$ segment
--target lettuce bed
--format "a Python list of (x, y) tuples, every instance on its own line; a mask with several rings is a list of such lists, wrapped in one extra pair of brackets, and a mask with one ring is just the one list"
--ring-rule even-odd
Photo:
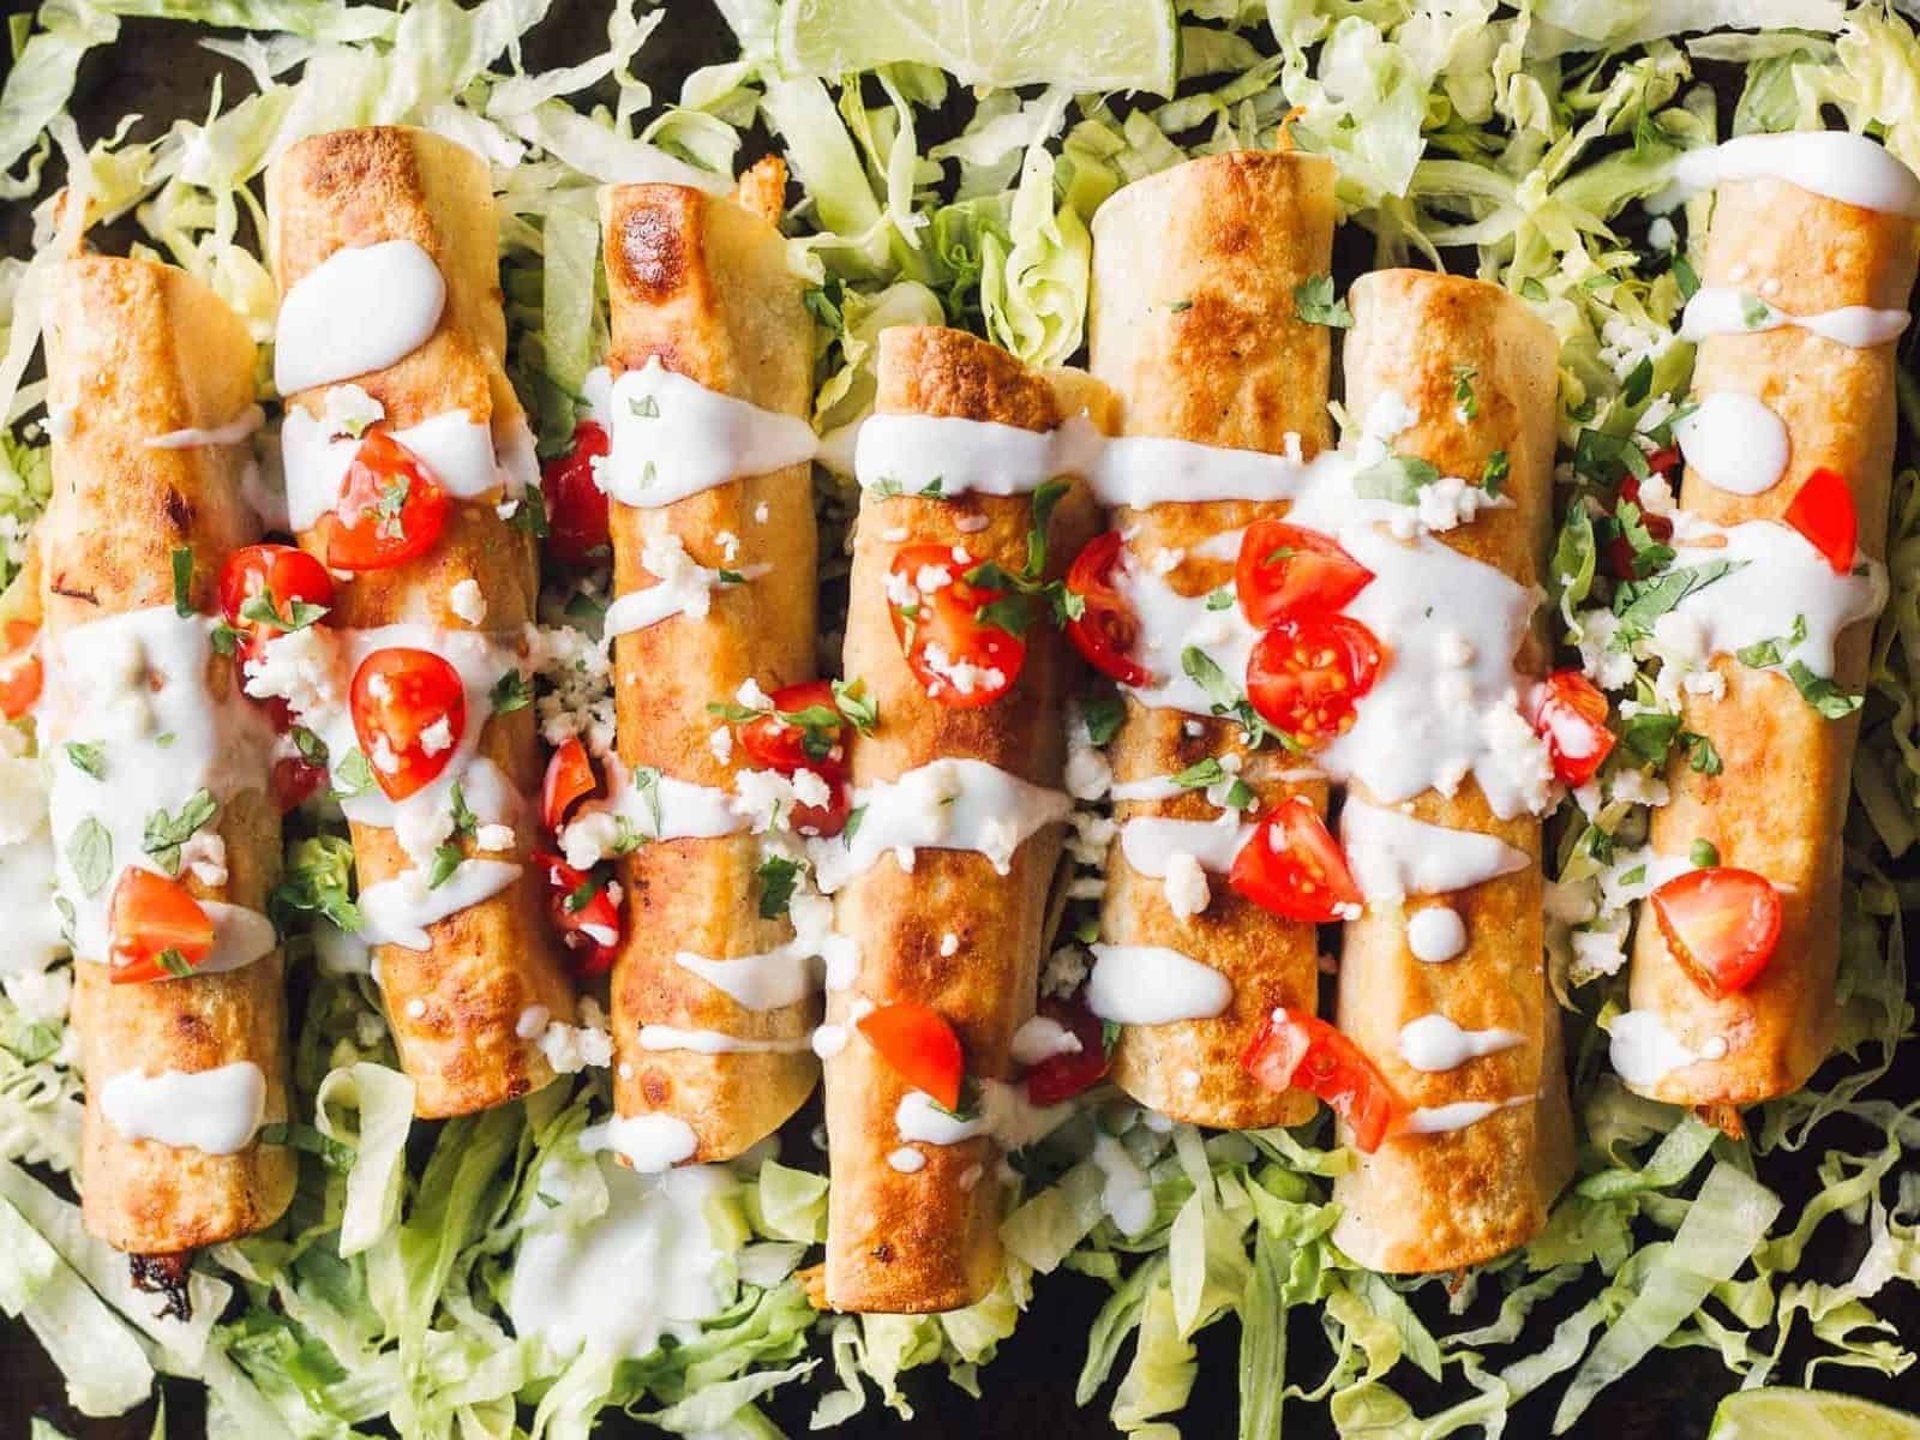
[[(571, 1141), (607, 1097), (603, 1071), (482, 1118), (417, 1125), (366, 977), (329, 972), (300, 937), (344, 886), (324, 824), (293, 847), (307, 905), (295, 926), (302, 1189), (283, 1227), (202, 1258), (192, 1322), (155, 1321), (116, 1257), (82, 1233), (68, 1183), (79, 1133), (61, 966), (0, 969), (0, 1310), (23, 1319), (60, 1366), (82, 1414), (125, 1412), (167, 1374), (201, 1384), (213, 1435), (581, 1436), (612, 1406), (678, 1434), (776, 1434), (763, 1405), (797, 1428), (910, 1407), (901, 1376), (933, 1365), (976, 1394), (1043, 1274), (1107, 1296), (1087, 1336), (1023, 1341), (1084, 1353), (1076, 1394), (1131, 1432), (1173, 1424), (1191, 1397), (1207, 1434), (1236, 1373), (1240, 1434), (1267, 1437), (1287, 1424), (1366, 1435), (1530, 1434), (1575, 1423), (1592, 1399), (1664, 1346), (1700, 1391), (1803, 1379), (1845, 1388), (1905, 1371), (1913, 1358), (1881, 1310), (1912, 1304), (1920, 1272), (1920, 1119), (1911, 1050), (1889, 1071), (1911, 1024), (1903, 917), (1920, 899), (1911, 863), (1920, 785), (1920, 485), (1909, 469), (1896, 487), (1892, 601), (1878, 631), (1849, 827), (1843, 1049), (1810, 1090), (1757, 1111), (1746, 1143), (1627, 1093), (1605, 1073), (1602, 1023), (1617, 1000), (1619, 941), (1605, 915), (1556, 931), (1554, 974), (1570, 1023), (1583, 1163), (1548, 1232), (1521, 1253), (1462, 1277), (1409, 1284), (1357, 1269), (1330, 1246), (1326, 1179), (1345, 1162), (1326, 1129), (1207, 1136), (1104, 1098), (1023, 1162), (1027, 1194), (1009, 1223), (1010, 1273), (988, 1302), (941, 1318), (817, 1318), (796, 1277), (823, 1232), (826, 1183), (804, 1122), (728, 1175), (706, 1208), (727, 1299), (716, 1318), (638, 1360), (556, 1355), (511, 1336), (502, 1307), (519, 1247), (608, 1203)], [(14, 66), (0, 102), (0, 195), (34, 217), (35, 256), (0, 260), (0, 555), (10, 578), (48, 483), (35, 355), (40, 267), (62, 242), (48, 197), (58, 175), (86, 198), (85, 217), (196, 271), (269, 337), (275, 295), (255, 249), (261, 166), (293, 138), (342, 125), (406, 121), (454, 135), (494, 160), (516, 381), (550, 447), (569, 435), (582, 379), (605, 343), (592, 190), (604, 180), (667, 176), (715, 186), (769, 137), (799, 181), (789, 226), (822, 331), (815, 421), (830, 435), (870, 403), (872, 337), (886, 324), (947, 318), (1040, 363), (1066, 361), (1083, 341), (1091, 212), (1119, 185), (1200, 151), (1290, 141), (1337, 158), (1349, 237), (1379, 262), (1440, 259), (1518, 290), (1560, 334), (1567, 522), (1556, 555), (1563, 642), (1576, 636), (1594, 558), (1586, 497), (1609, 501), (1639, 437), (1657, 440), (1686, 387), (1691, 352), (1669, 338), (1690, 279), (1687, 224), (1650, 230), (1642, 208), (1682, 149), (1731, 133), (1844, 123), (1920, 165), (1920, 41), (1880, 4), (1770, 0), (1761, 34), (1712, 28), (1741, 7), (1542, 0), (1521, 13), (1487, 0), (1187, 0), (1179, 97), (1125, 105), (1048, 90), (963, 92), (938, 71), (904, 64), (846, 84), (778, 71), (771, 0), (720, 0), (738, 56), (693, 72), (674, 101), (646, 85), (650, 57), (705, 10), (507, 0), (323, 6), (272, 0), (55, 0), (13, 22)], [(82, 133), (66, 107), (95, 50), (156, 34), (127, 20), (166, 13), (226, 63), (201, 120)], [(547, 596), (553, 636), (539, 710), (550, 738), (597, 722), (605, 670), (579, 620), (597, 608), (593, 581)], [(1608, 856), (1645, 826), (1626, 765), (1560, 818), (1562, 898), (1606, 890)], [(1116, 1170), (1152, 1187), (1153, 1224), (1129, 1239), (1107, 1218), (1101, 1195)], [(30, 805), (42, 781), (25, 735), (0, 742), (0, 811)], [(823, 474), (821, 513), (837, 556), (849, 494)], [(1210, 1361), (1200, 1398), (1194, 1335), (1230, 1317)], [(1907, 383), (1903, 455), (1920, 433), (1920, 391)], [(526, 61), (553, 50), (588, 58), (545, 70)], [(1684, 7), (1701, 33), (1669, 34)]]

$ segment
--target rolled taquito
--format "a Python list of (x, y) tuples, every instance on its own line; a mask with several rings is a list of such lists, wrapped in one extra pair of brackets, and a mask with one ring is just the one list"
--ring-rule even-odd
[[(180, 270), (147, 261), (84, 257), (51, 272), (45, 332), (55, 483), (38, 530), (46, 680), (38, 734), (54, 773), (50, 803), (59, 901), (76, 957), (72, 1017), (87, 1087), (80, 1186), (87, 1229), (135, 1256), (168, 1257), (262, 1229), (286, 1209), (295, 1181), (291, 1151), (260, 1139), (261, 1127), (288, 1121), (283, 961), (265, 905), (280, 869), (280, 815), (268, 783), (273, 734), (240, 692), (233, 662), (214, 649), (214, 586), (227, 555), (257, 537), (257, 521), (240, 496), (254, 407), (255, 347), (243, 322), (210, 290)], [(142, 982), (116, 949), (156, 922), (154, 912), (118, 898), (130, 876), (186, 893), (214, 924), (214, 949), (193, 969), (180, 958)]]
[[(1641, 904), (1631, 958), (1630, 1012), (1614, 1020), (1613, 1060), (1632, 1088), (1656, 1099), (1696, 1106), (1746, 1106), (1798, 1089), (1832, 1049), (1837, 1022), (1835, 984), (1840, 946), (1842, 842), (1859, 713), (1827, 718), (1784, 671), (1795, 662), (1853, 695), (1868, 676), (1871, 613), (1885, 592), (1870, 564), (1884, 557), (1895, 430), (1896, 336), (1904, 327), (1916, 266), (1916, 178), (1864, 136), (1747, 136), (1698, 158), (1731, 157), (1717, 190), (1683, 334), (1699, 340), (1692, 387), (1696, 418), (1675, 426), (1687, 463), (1678, 498), (1686, 515), (1726, 532), (1697, 538), (1684, 522), (1675, 531), (1683, 563), (1745, 559), (1745, 569), (1702, 588), (1679, 607), (1700, 653), (1690, 658), (1703, 669), (1682, 681), (1681, 729), (1705, 736), (1720, 760), (1715, 774), (1677, 758), (1666, 774), (1669, 802), (1652, 813), (1650, 847), (1667, 869), (1685, 869), (1700, 840), (1715, 848), (1719, 865), (1750, 871), (1774, 886), (1780, 926), (1769, 960), (1745, 989), (1713, 996), (1676, 960), (1650, 901)], [(1858, 548), (1836, 531), (1838, 575), (1793, 531), (1799, 505), (1814, 532), (1851, 497)], [(1766, 639), (1783, 639), (1777, 665), (1757, 669), (1731, 652)], [(1790, 640), (1799, 619), (1806, 638)]]
[[(1509, 796), (1491, 804), (1478, 768), (1449, 794), (1433, 788), (1395, 805), (1383, 805), (1357, 777), (1350, 783), (1342, 827), (1349, 860), (1367, 898), (1364, 914), (1343, 926), (1336, 1022), (1369, 1056), (1410, 1110), (1409, 1124), (1335, 1180), (1338, 1245), (1369, 1268), (1394, 1272), (1450, 1271), (1505, 1252), (1535, 1236), (1572, 1164), (1572, 1131), (1559, 1059), (1558, 1016), (1544, 973), (1541, 819)], [(1551, 523), (1558, 350), (1553, 331), (1516, 296), (1492, 284), (1407, 269), (1365, 274), (1349, 292), (1354, 323), (1342, 353), (1348, 409), (1358, 417), (1385, 401), (1407, 423), (1390, 437), (1393, 452), (1497, 490), (1501, 500), (1431, 539), (1505, 577), (1524, 593), (1537, 588)], [(1522, 703), (1547, 653), (1537, 624), (1520, 637), (1509, 701)], [(1478, 598), (1463, 589), (1428, 597), (1436, 607)], [(1423, 663), (1410, 652), (1388, 661), (1401, 668)], [(1461, 704), (1437, 690), (1434, 704)], [(1475, 616), (1460, 615), (1462, 635)]]
[[(1190, 161), (1121, 189), (1095, 215), (1089, 363), (1120, 399), (1122, 434), (1311, 459), (1328, 444), (1329, 330), (1304, 316), (1295, 294), (1329, 272), (1336, 213), (1333, 164), (1324, 157), (1293, 152), (1234, 152)], [(1301, 799), (1325, 815), (1328, 789), (1309, 764), (1274, 747), (1250, 749), (1237, 723), (1212, 716), (1202, 695), (1176, 704), (1150, 689), (1131, 691), (1110, 757), (1121, 838), (1111, 850), (1101, 924), (1102, 943), (1164, 965), (1166, 950), (1211, 967), (1230, 984), (1223, 1008), (1207, 1016), (1124, 1026), (1113, 1054), (1113, 1079), (1140, 1103), (1187, 1122), (1235, 1128), (1292, 1124), (1310, 1115), (1315, 1103), (1305, 1092), (1272, 1092), (1241, 1069), (1240, 1057), (1264, 1018), (1276, 1007), (1311, 1014), (1317, 1010), (1318, 948), (1314, 925), (1277, 916), (1229, 889), (1216, 859), (1203, 909), (1171, 903), (1165, 877), (1141, 875), (1127, 859), (1124, 827), (1142, 821), (1211, 822), (1222, 816), (1204, 785), (1167, 795), (1169, 778), (1211, 761), (1226, 765), (1251, 790), (1254, 816)], [(1131, 567), (1159, 574), (1178, 595), (1202, 597), (1233, 581), (1234, 554), (1206, 544), (1262, 518), (1284, 516), (1286, 500), (1227, 497), (1210, 488), (1185, 499), (1114, 506), (1108, 522), (1125, 536)]]
[(653, 776), (658, 808), (627, 806), (648, 840), (622, 862), (629, 918), (611, 980), (618, 1116), (651, 1118), (654, 1157), (705, 1162), (733, 1157), (778, 1127), (812, 1091), (819, 1069), (806, 1040), (820, 1008), (815, 985), (803, 982), (815, 943), (797, 936), (786, 905), (763, 904), (762, 852), (794, 818), (790, 800), (751, 822), (735, 786), (756, 763), (732, 735), (724, 710), (815, 677), (816, 533), (810, 495), (812, 328), (782, 236), (768, 219), (731, 199), (669, 184), (611, 186), (600, 193), (611, 329), (611, 524), (616, 599), (612, 608), (618, 760), (629, 793), (635, 776)]
[[(523, 861), (536, 836), (524, 798), (539, 784), (541, 765), (526, 676), (517, 681), (538, 583), (533, 528), (517, 523), (534, 464), (525, 418), (507, 378), (493, 199), (485, 160), (463, 146), (425, 131), (393, 127), (323, 133), (289, 148), (268, 169), (271, 256), (282, 293), (274, 371), (289, 410), (283, 434), (290, 512), (301, 543), (339, 569), (338, 533), (349, 518), (372, 546), (405, 543), (424, 484), (398, 477), (367, 507), (342, 475), (365, 460), (369, 435), (388, 435), (445, 499), (444, 520), (422, 553), (352, 571), (325, 622), (339, 634), (338, 658), (357, 666), (379, 648), (423, 650), (455, 666), (464, 690), (465, 721), (445, 767), (428, 787), (388, 805), (368, 779), (370, 761), (338, 713), (344, 677), (309, 724), (327, 737), (336, 786), (348, 799), (361, 903), (401, 1064), (414, 1081), (419, 1115), (467, 1114), (529, 1093), (555, 1076), (540, 1044), (547, 1023), (571, 1018), (572, 991), (546, 923), (542, 876)], [(438, 846), (458, 849), (452, 877), (437, 872)], [(359, 777), (341, 773), (345, 754), (360, 755)]]
[[(1063, 635), (1036, 609), (1017, 676), (967, 677), (960, 654), (910, 664), (911, 625), (932, 625), (938, 591), (991, 564), (1012, 576), (1029, 570), (1036, 524), (1047, 540), (1045, 576), (1057, 577), (1088, 524), (1084, 506), (1068, 496), (1049, 513), (1036, 488), (1072, 472), (1074, 447), (1050, 442), (1109, 424), (1106, 392), (1079, 372), (1037, 373), (986, 341), (949, 328), (900, 327), (881, 334), (874, 427), (894, 427), (884, 448), (861, 443), (862, 501), (854, 540), (845, 671), (867, 684), (878, 711), (877, 727), (850, 742), (856, 826), (816, 850), (821, 885), (835, 891), (835, 928), (857, 952), (857, 970), (828, 976), (828, 1019), (821, 1032), (831, 1181), (824, 1298), (831, 1309), (928, 1313), (968, 1305), (989, 1291), (1001, 1272), (1002, 1155), (1034, 1133), (1013, 1054), (1014, 1034), (1033, 1014), (1049, 892), (1059, 860), (1065, 821), (1063, 706), (1068, 652)], [(966, 1076), (957, 1113), (946, 1113), (911, 1083), (861, 1023), (899, 1005), (926, 1007), (957, 1036)], [(938, 563), (895, 566), (902, 553), (918, 553)]]

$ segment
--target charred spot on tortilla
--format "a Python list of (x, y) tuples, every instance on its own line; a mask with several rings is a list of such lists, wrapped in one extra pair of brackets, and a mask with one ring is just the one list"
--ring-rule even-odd
[(128, 1256), (130, 1278), (135, 1288), (143, 1292), (162, 1296), (163, 1302), (158, 1318), (170, 1318), (185, 1322), (192, 1320), (192, 1305), (188, 1285), (192, 1252), (183, 1251), (169, 1254), (133, 1254)]
[(657, 187), (645, 202), (634, 205), (626, 214), (621, 224), (620, 243), (607, 257), (610, 264), (618, 263), (628, 284), (644, 302), (659, 303), (685, 289), (691, 269), (687, 249), (689, 196), (670, 187)]

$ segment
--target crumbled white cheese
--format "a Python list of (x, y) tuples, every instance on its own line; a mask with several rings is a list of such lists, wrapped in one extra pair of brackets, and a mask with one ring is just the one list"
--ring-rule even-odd
[(312, 626), (266, 639), (256, 656), (245, 663), (245, 692), (256, 699), (282, 698), (296, 717), (316, 717), (338, 708), (343, 702), (342, 655), (336, 630), (327, 626)]
[(616, 852), (621, 838), (617, 817), (605, 811), (587, 811), (565, 826), (557, 837), (565, 861), (571, 868), (584, 871)]
[(755, 678), (748, 677), (738, 688), (734, 697), (737, 704), (745, 708), (757, 710), (768, 710), (772, 708), (772, 701)]
[(1184, 852), (1174, 852), (1167, 857), (1164, 886), (1169, 905), (1175, 916), (1184, 921), (1202, 913), (1210, 902), (1211, 897), (1206, 873), (1195, 856)]
[(368, 757), (374, 768), (383, 774), (392, 775), (397, 773), (401, 767), (401, 763), (386, 736), (382, 735), (376, 738), (370, 750)]
[(363, 388), (352, 383), (329, 387), (323, 394), (321, 420), (329, 434), (359, 437), (369, 427), (383, 420), (386, 414), (383, 404)]
[(956, 954), (959, 948), (959, 937), (954, 932), (947, 932), (943, 934), (939, 948), (939, 953), (942, 957), (949, 958)]
[(1049, 956), (1043, 968), (1040, 984), (1043, 994), (1063, 998), (1072, 994), (1085, 981), (1088, 971), (1087, 952), (1077, 947), (1066, 946), (1055, 949)]
[(444, 714), (420, 732), (418, 742), (422, 753), (429, 757), (434, 757), (452, 748), (455, 742), (450, 719)]
[(494, 854), (511, 852), (515, 846), (517, 837), (513, 826), (497, 823), (479, 825), (475, 834), (475, 846), (479, 851)]
[(182, 871), (190, 874), (201, 884), (211, 888), (223, 887), (229, 880), (226, 846), (223, 838), (217, 831), (201, 830), (192, 835), (181, 848), (179, 864)]
[(734, 743), (731, 727), (723, 724), (715, 728), (708, 737), (708, 749), (717, 762), (724, 765), (730, 762)]
[(449, 590), (448, 605), (453, 614), (470, 625), (477, 628), (483, 623), (487, 612), (487, 605), (476, 580), (469, 578), (458, 582)]
[(720, 531), (714, 537), (716, 545), (720, 548), (722, 559), (728, 566), (732, 566), (738, 557), (741, 541), (737, 534), (731, 531)]
[(762, 501), (756, 506), (753, 517), (756, 524), (767, 524), (770, 518), (770, 510), (768, 502)]
[(711, 611), (713, 590), (718, 580), (717, 572), (700, 565), (691, 558), (679, 536), (670, 532), (649, 534), (642, 549), (641, 566), (655, 578), (661, 593), (658, 599), (670, 613), (683, 613), (694, 618), (706, 617)]

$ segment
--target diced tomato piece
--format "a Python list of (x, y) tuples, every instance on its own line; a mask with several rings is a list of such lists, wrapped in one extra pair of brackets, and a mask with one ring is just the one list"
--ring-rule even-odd
[(1783, 913), (1777, 891), (1765, 877), (1744, 869), (1716, 866), (1688, 871), (1662, 884), (1651, 895), (1656, 920), (1672, 954), (1704, 994), (1717, 997), (1743, 990), (1766, 968), (1778, 944)]
[(572, 448), (564, 455), (542, 463), (542, 489), (548, 516), (548, 533), (544, 544), (549, 557), (562, 565), (583, 568), (604, 561), (611, 552), (608, 498), (595, 481), (592, 460), (610, 454), (611, 442), (607, 431), (595, 421), (583, 420), (576, 425)]
[(1826, 559), (1836, 574), (1849, 574), (1854, 562), (1858, 539), (1858, 515), (1853, 496), (1844, 478), (1833, 470), (1822, 466), (1812, 472), (1789, 504), (1784, 516), (1786, 522), (1804, 536)]
[(856, 1022), (859, 1029), (895, 1073), (909, 1085), (930, 1095), (942, 1108), (952, 1112), (959, 1107), (965, 1064), (959, 1039), (947, 1019), (931, 1008), (915, 1002), (899, 1002), (878, 1007)]
[(1608, 703), (1605, 695), (1578, 670), (1561, 670), (1549, 675), (1535, 694), (1533, 726), (1547, 744), (1556, 777), (1571, 788), (1583, 785), (1593, 778), (1614, 747), (1617, 738), (1608, 726)]
[[(820, 680), (780, 688), (769, 697), (771, 710), (737, 726), (741, 746), (756, 767), (791, 775), (802, 768), (812, 770), (831, 780), (846, 773), (845, 722), (838, 709), (830, 681)], [(791, 723), (785, 716), (799, 717), (804, 723)]]
[(1369, 1154), (1404, 1121), (1408, 1109), (1376, 1066), (1352, 1040), (1323, 1019), (1276, 1009), (1264, 1022), (1242, 1056), (1242, 1066), (1267, 1088), (1278, 1091), (1294, 1088), (1305, 1090), (1324, 1100), (1347, 1125), (1356, 1148)]
[[(292, 607), (296, 602), (325, 608), (334, 605), (335, 585), (325, 566), (315, 557), (295, 547), (278, 544), (256, 544), (232, 552), (223, 566), (218, 587), (221, 610), (228, 627), (251, 635), (280, 633), (292, 628)], [(265, 601), (249, 614), (244, 613), (255, 600)]]
[(1079, 1043), (1079, 1049), (1049, 1056), (1028, 1069), (1025, 1080), (1030, 1102), (1040, 1106), (1054, 1105), (1081, 1093), (1098, 1083), (1109, 1071), (1109, 1058), (1105, 1050), (1102, 1023), (1081, 1003), (1046, 996), (1039, 1002), (1038, 1013), (1064, 1027)]
[(29, 713), (41, 694), (44, 676), (38, 653), (39, 627), (29, 621), (9, 620), (0, 629), (0, 640), (4, 647), (0, 652), (0, 716), (16, 721)]
[(589, 978), (607, 973), (612, 967), (622, 936), (622, 913), (606, 882), (566, 864), (562, 858), (549, 852), (537, 851), (529, 857), (545, 879), (549, 918), (572, 958), (572, 968), (577, 978)]
[[(1669, 478), (1680, 469), (1682, 460), (1681, 452), (1676, 445), (1668, 445), (1654, 452), (1646, 458), (1650, 472)], [(1633, 483), (1637, 500), (1638, 480), (1629, 474), (1627, 481)], [(1623, 494), (1626, 482), (1623, 482)]]
[[(1606, 566), (1608, 573), (1618, 579), (1629, 580), (1646, 578), (1636, 572), (1634, 547), (1623, 534), (1615, 534), (1606, 544)], [(1669, 516), (1649, 513), (1641, 509), (1638, 521), (1653, 541), (1664, 544), (1673, 535), (1673, 522)], [(1617, 502), (1640, 506), (1641, 480), (1629, 473), (1620, 482)], [(1662, 450), (1649, 458), (1650, 469), (1664, 475), (1678, 464), (1678, 450)], [(1665, 457), (1672, 457), (1664, 468), (1659, 462)]]
[(555, 751), (548, 764), (542, 785), (542, 816), (549, 833), (558, 833), (575, 804), (598, 789), (599, 780), (585, 745), (578, 737), (570, 737)]
[(109, 902), (109, 927), (113, 983), (139, 983), (169, 979), (205, 961), (214, 949), (215, 922), (181, 882), (150, 870), (133, 866), (122, 873)]
[(1274, 727), (1309, 749), (1321, 748), (1353, 726), (1358, 702), (1371, 688), (1388, 656), (1368, 627), (1345, 615), (1304, 616), (1266, 629), (1253, 648), (1247, 670), (1248, 697), (1257, 712)]
[(350, 712), (356, 736), (378, 786), (392, 799), (401, 800), (432, 783), (448, 766), (466, 728), (465, 686), (456, 668), (438, 654), (418, 649), (395, 647), (372, 652), (358, 666), (350, 686)]
[(1330, 537), (1274, 519), (1257, 521), (1245, 530), (1236, 566), (1235, 583), (1238, 600), (1248, 619), (1257, 627), (1266, 627), (1288, 619), (1335, 613), (1353, 599), (1376, 577)]
[(931, 698), (951, 708), (977, 708), (992, 703), (1012, 689), (1026, 658), (1026, 641), (985, 614), (988, 608), (1012, 598), (1008, 591), (975, 585), (964, 577), (980, 563), (958, 547), (920, 542), (898, 550), (891, 567), (890, 606), (894, 627), (912, 672)]
[(1314, 923), (1325, 923), (1349, 917), (1364, 900), (1340, 846), (1312, 804), (1300, 796), (1283, 800), (1258, 827), (1236, 855), (1229, 874), (1229, 887), (1236, 893), (1285, 918)]
[(298, 756), (287, 756), (274, 760), (270, 774), (271, 788), (282, 815), (292, 812), (321, 789), (328, 779), (326, 769)]
[(1151, 684), (1151, 672), (1130, 655), (1139, 633), (1139, 622), (1114, 580), (1114, 573), (1124, 564), (1124, 543), (1119, 531), (1108, 531), (1090, 540), (1077, 555), (1065, 577), (1066, 588), (1083, 602), (1083, 615), (1066, 623), (1067, 634), (1081, 654), (1097, 671), (1126, 685), (1138, 687)]
[(849, 786), (844, 774), (815, 771), (829, 788), (829, 798), (823, 803), (796, 803), (789, 822), (792, 830), (801, 835), (822, 838), (833, 838), (843, 833), (852, 811)]
[(352, 572), (389, 568), (431, 550), (445, 526), (450, 504), (446, 491), (419, 457), (382, 429), (366, 432), (346, 473), (340, 497), (327, 519), (326, 564), (334, 569)]

